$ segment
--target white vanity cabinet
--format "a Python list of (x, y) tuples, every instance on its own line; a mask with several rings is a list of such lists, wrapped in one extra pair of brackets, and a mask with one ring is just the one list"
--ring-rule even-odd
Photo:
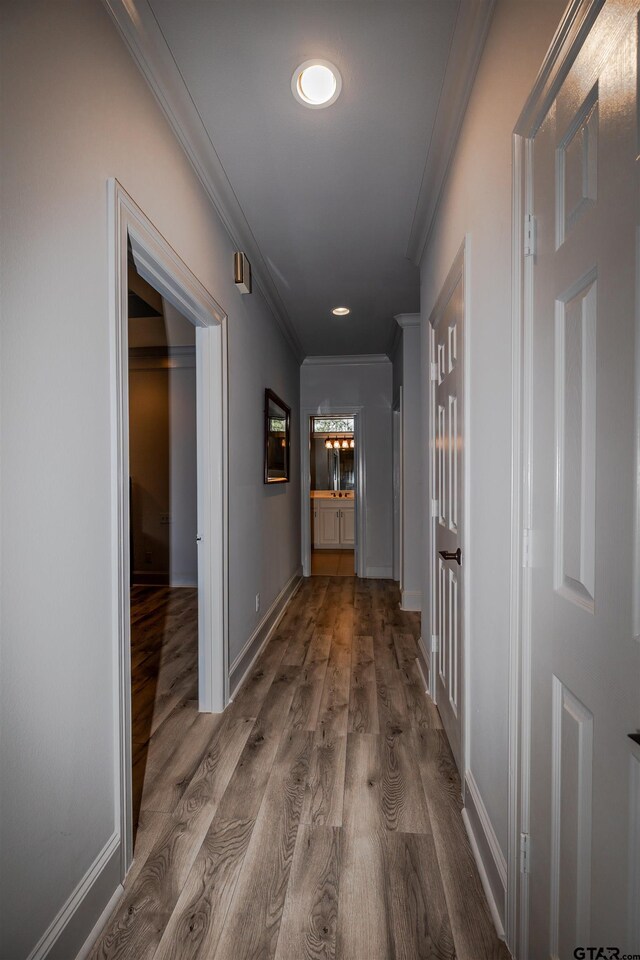
[(355, 511), (353, 502), (344, 502), (340, 506), (340, 545), (353, 547), (355, 543)]
[(355, 541), (354, 500), (333, 498), (327, 499), (313, 498), (312, 503), (313, 527), (313, 542), (314, 548), (338, 548), (342, 547), (353, 548)]

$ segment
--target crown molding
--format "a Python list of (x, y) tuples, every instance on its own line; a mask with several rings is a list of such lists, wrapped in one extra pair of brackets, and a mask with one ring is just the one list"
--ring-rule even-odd
[(421, 318), (419, 313), (403, 313), (394, 316), (394, 318), (399, 327), (404, 328), (419, 326)]
[(424, 170), (407, 249), (407, 257), (418, 266), (433, 228), (443, 189), (455, 149), (489, 28), (496, 0), (461, 0), (448, 58), (446, 70)]
[(285, 338), (299, 361), (304, 358), (304, 351), (249, 224), (173, 57), (151, 8), (147, 0), (102, 0), (124, 40), (134, 60), (145, 78), (214, 207), (235, 248), (243, 250), (250, 260), (254, 279)]
[(308, 356), (303, 360), (302, 365), (363, 365), (385, 363), (390, 363), (389, 357), (385, 354), (366, 354), (364, 355), (347, 355), (325, 356)]

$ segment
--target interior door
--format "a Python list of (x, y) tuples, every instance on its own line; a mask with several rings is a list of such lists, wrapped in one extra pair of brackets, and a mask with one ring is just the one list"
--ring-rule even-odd
[(531, 655), (530, 878), (529, 957), (573, 958), (576, 947), (603, 946), (640, 953), (638, 938), (639, 883), (640, 749), (629, 737), (640, 725), (640, 647), (633, 619), (635, 578), (633, 572), (638, 484), (636, 439), (637, 261), (638, 251), (637, 4), (617, 0), (605, 3), (532, 143), (533, 208), (537, 238), (532, 274), (531, 371), (531, 549), (530, 600)]
[(463, 617), (463, 560), (462, 553), (463, 509), (463, 368), (464, 314), (463, 271), (460, 258), (445, 289), (447, 293), (441, 309), (437, 309), (433, 320), (434, 352), (432, 367), (435, 382), (433, 414), (434, 418), (435, 492), (437, 507), (435, 530), (436, 619), (438, 642), (436, 660), (436, 701), (460, 773), (462, 765)]

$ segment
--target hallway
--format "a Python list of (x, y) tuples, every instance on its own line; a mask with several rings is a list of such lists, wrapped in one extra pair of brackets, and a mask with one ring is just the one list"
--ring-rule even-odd
[(125, 895), (89, 957), (125, 960), (242, 960), (246, 958), (372, 960), (454, 958), (473, 960), (509, 957), (493, 927), (460, 814), (460, 784), (435, 709), (425, 695), (415, 661), (419, 616), (399, 611), (397, 586), (390, 581), (316, 577), (305, 580), (238, 696), (223, 715), (197, 714), (195, 701), (183, 699), (152, 733), (146, 765), (156, 776), (143, 795), (135, 862), (125, 885)]

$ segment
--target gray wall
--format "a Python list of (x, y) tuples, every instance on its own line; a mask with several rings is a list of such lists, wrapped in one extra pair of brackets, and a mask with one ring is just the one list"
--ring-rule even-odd
[[(421, 357), (421, 332), (419, 323), (403, 327), (401, 346), (402, 358), (402, 391), (403, 395), (402, 410), (403, 453), (402, 476), (403, 499), (402, 572), (402, 604), (405, 609), (420, 610), (422, 605), (423, 559), (424, 550), (423, 531), (423, 508), (424, 500), (422, 458), (422, 407), (421, 400), (422, 380)], [(419, 321), (419, 314), (414, 318)]]
[[(466, 626), (470, 647), (470, 662), (466, 665), (470, 678), (470, 740), (466, 771), (475, 781), (480, 799), (502, 854), (506, 857), (508, 837), (508, 702), (510, 550), (511, 372), (511, 238), (512, 132), (563, 12), (563, 2), (516, 3), (499, 0), (440, 204), (437, 220), (421, 265), (422, 370), (428, 370), (428, 319), (458, 250), (467, 235), (470, 267), (467, 293), (469, 318), (465, 348), (469, 353), (470, 426), (465, 448), (471, 470), (469, 553), (465, 560), (465, 573), (470, 579), (470, 609)], [(426, 565), (423, 599), (423, 634), (428, 637), (429, 569)], [(423, 419), (423, 450), (428, 450), (428, 418)], [(423, 378), (424, 409), (428, 409), (428, 378)], [(431, 529), (425, 500), (424, 531)]]
[(347, 408), (352, 405), (363, 406), (365, 442), (366, 472), (366, 547), (365, 564), (367, 577), (392, 577), (392, 551), (393, 512), (392, 491), (391, 403), (392, 389), (392, 366), (390, 361), (365, 363), (314, 363), (306, 360), (301, 367), (301, 387), (300, 404), (304, 415), (329, 413), (343, 405)]
[[(232, 282), (232, 243), (99, 0), (32, 1), (2, 5), (1, 70), (2, 173), (0, 198), (3, 235), (0, 366), (0, 524), (0, 624), (2, 675), (0, 957), (12, 960), (27, 956), (119, 828), (115, 820), (115, 627), (112, 605), (110, 359), (107, 179), (115, 176), (229, 315), (231, 658), (241, 648), (268, 606), (299, 567), (300, 521), (298, 450), (299, 366), (258, 293), (241, 299)], [(270, 386), (293, 407), (293, 481), (268, 489), (262, 479), (263, 387)], [(113, 857), (50, 957), (72, 958), (115, 887)], [(255, 593), (261, 592), (262, 612), (255, 614)]]

